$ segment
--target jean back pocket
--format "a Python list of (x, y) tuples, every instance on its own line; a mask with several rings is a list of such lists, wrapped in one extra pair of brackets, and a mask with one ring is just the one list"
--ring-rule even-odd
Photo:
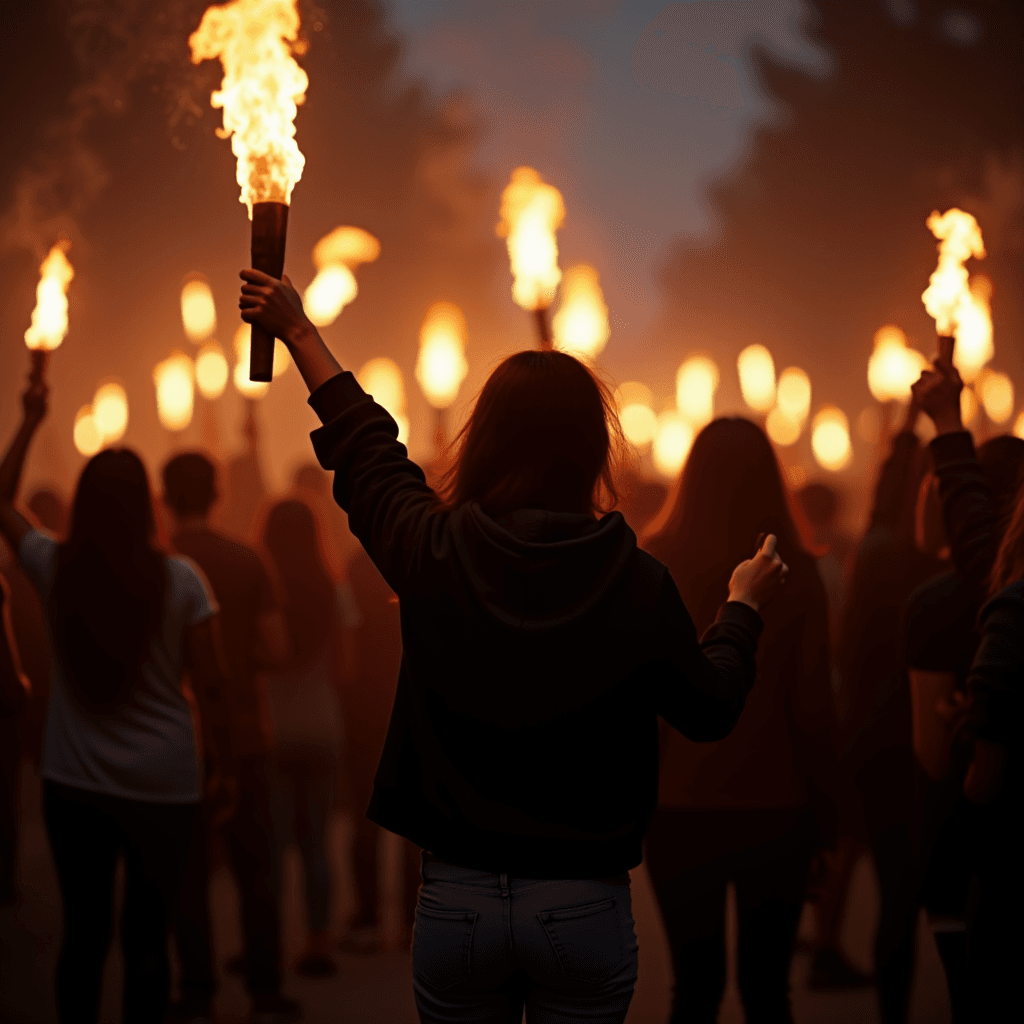
[(413, 973), (427, 986), (436, 990), (444, 990), (466, 982), (471, 978), (473, 937), (478, 914), (474, 911), (445, 911), (417, 906), (415, 915), (413, 954)]
[(538, 915), (565, 976), (579, 982), (596, 984), (607, 980), (621, 964), (624, 956), (623, 930), (620, 916), (621, 912), (614, 897), (576, 907), (546, 911)]

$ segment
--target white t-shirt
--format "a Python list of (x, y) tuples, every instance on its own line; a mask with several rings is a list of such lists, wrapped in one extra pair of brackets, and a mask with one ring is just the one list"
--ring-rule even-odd
[[(164, 603), (163, 626), (152, 642), (141, 668), (140, 677), (124, 706), (111, 713), (99, 714), (83, 710), (69, 694), (55, 646), (51, 681), (52, 687), (47, 719), (41, 775), (45, 778), (72, 787), (126, 799), (164, 804), (197, 802), (202, 796), (202, 773), (193, 716), (181, 686), (184, 662), (186, 628), (210, 619), (218, 610), (201, 570), (187, 558), (173, 556), (166, 559), (168, 587)], [(39, 593), (50, 623), (51, 594), (57, 570), (58, 542), (44, 534), (31, 530), (23, 539), (19, 552), (20, 565)]]

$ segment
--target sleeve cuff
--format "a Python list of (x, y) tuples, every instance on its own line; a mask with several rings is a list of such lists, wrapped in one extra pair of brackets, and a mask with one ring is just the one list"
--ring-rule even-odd
[(328, 423), (350, 405), (367, 396), (350, 371), (342, 371), (319, 386), (308, 398), (308, 403), (323, 424)]
[(967, 430), (936, 436), (929, 445), (936, 469), (948, 464), (966, 461), (973, 461), (976, 457), (972, 436)]
[(731, 622), (738, 624), (750, 632), (756, 641), (763, 630), (763, 621), (758, 612), (743, 602), (728, 601), (721, 606), (716, 617), (716, 623)]

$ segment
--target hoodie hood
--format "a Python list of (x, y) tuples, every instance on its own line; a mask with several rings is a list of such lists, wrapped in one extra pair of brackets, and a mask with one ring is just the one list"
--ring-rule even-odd
[(636, 551), (636, 536), (618, 511), (597, 520), (582, 514), (555, 513), (531, 509), (515, 511), (497, 521), (489, 517), (476, 502), (461, 507), (452, 514), (456, 554), (467, 584), (490, 615), (503, 627), (537, 633), (564, 628), (581, 620), (615, 590)]

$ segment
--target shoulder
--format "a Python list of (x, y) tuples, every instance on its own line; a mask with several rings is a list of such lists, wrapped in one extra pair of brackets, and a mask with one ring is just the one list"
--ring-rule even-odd
[(987, 626), (997, 620), (1010, 624), (1018, 624), (1024, 629), (1024, 579), (1011, 584), (993, 596), (983, 607), (980, 614), (980, 620), (983, 627)]
[(23, 568), (30, 567), (41, 568), (55, 562), (58, 554), (59, 544), (53, 537), (42, 531), (35, 529), (30, 529), (21, 540), (18, 551), (18, 558)]
[(172, 604), (207, 608), (211, 614), (216, 613), (217, 607), (213, 594), (213, 590), (205, 574), (199, 565), (189, 557), (181, 555), (169, 555), (166, 561)]

